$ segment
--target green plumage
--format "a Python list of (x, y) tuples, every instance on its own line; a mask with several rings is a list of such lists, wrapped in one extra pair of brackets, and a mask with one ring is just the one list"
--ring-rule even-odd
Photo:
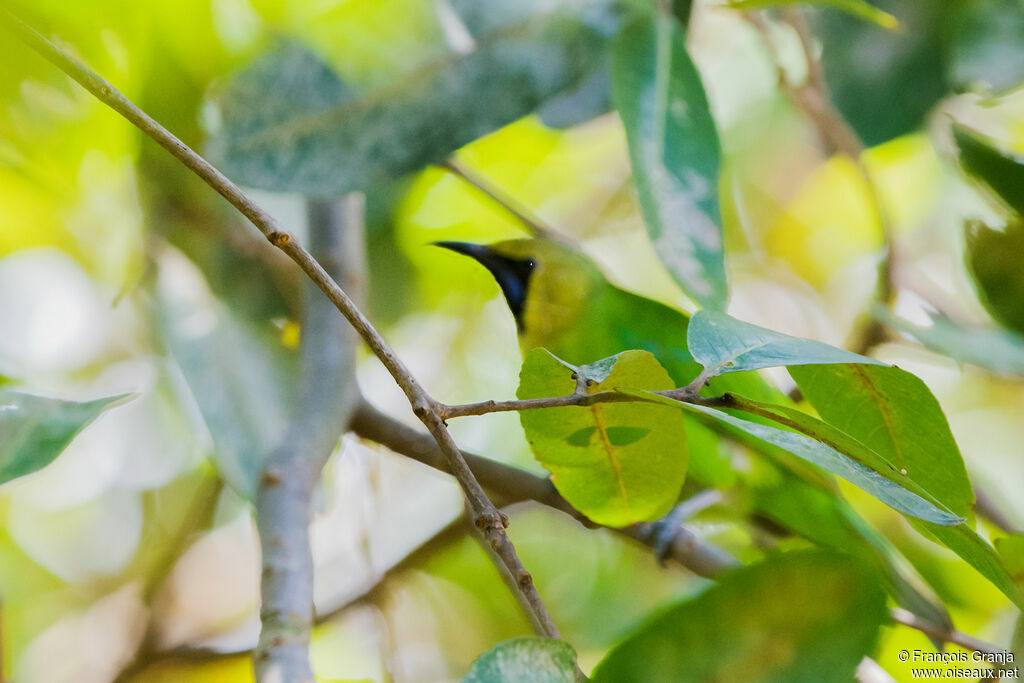
[[(632, 349), (650, 351), (666, 369), (678, 386), (685, 386), (699, 374), (701, 366), (694, 361), (687, 348), (687, 332), (689, 317), (684, 313), (663, 304), (620, 289), (611, 284), (591, 261), (571, 248), (551, 241), (538, 239), (519, 239), (489, 245), (490, 252), (512, 260), (531, 260), (535, 265), (527, 283), (519, 327), (519, 339), (522, 352), (541, 346), (564, 360), (579, 366)], [(717, 394), (732, 391), (760, 400), (778, 400), (781, 396), (756, 375), (743, 373), (714, 379), (708, 391)]]

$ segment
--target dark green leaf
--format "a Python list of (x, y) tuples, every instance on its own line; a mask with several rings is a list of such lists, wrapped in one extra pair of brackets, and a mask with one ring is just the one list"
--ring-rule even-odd
[(68, 445), (79, 432), (108, 408), (126, 399), (131, 395), (117, 395), (84, 402), (69, 401), (35, 395), (3, 388), (0, 392), (0, 484), (4, 483), (39, 470), (52, 462)]
[(927, 590), (920, 578), (907, 572), (906, 561), (891, 544), (853, 510), (848, 503), (834, 492), (821, 489), (785, 469), (780, 468), (762, 482), (749, 476), (746, 483), (753, 488), (755, 508), (759, 514), (823, 547), (855, 556), (876, 568), (881, 582), (899, 605), (932, 623), (952, 628), (951, 619), (939, 600)]
[(939, 404), (925, 384), (917, 377), (896, 367), (860, 365), (819, 365), (791, 367), (790, 372), (806, 398), (825, 421), (883, 458), (959, 516), (968, 517), (972, 512), (974, 496), (961, 455)]
[(1021, 609), (1024, 609), (1024, 593), (1007, 570), (994, 548), (973, 530), (965, 524), (950, 527), (933, 525), (911, 520), (913, 526), (927, 536), (932, 536), (963, 559), (1000, 590)]
[(442, 159), (460, 147), (531, 112), (551, 98), (580, 85), (601, 63), (607, 38), (617, 27), (618, 19), (609, 0), (579, 0), (554, 6), (529, 3), (462, 3), (462, 17), (476, 41), (465, 54), (453, 54), (419, 68), (389, 85), (359, 94), (345, 84), (312, 54), (297, 45), (287, 45), (265, 56), (229, 81), (215, 98), (220, 120), (210, 142), (211, 157), (235, 180), (256, 187), (331, 196), (368, 187), (385, 179), (411, 172)]
[(832, 448), (894, 483), (902, 487), (941, 510), (951, 513), (948, 507), (906, 473), (898, 468), (889, 460), (853, 437), (830, 424), (798, 410), (784, 406), (766, 404), (735, 396), (732, 404), (740, 410), (756, 415), (768, 418)]
[(576, 683), (576, 654), (571, 646), (563, 641), (536, 637), (524, 637), (501, 642), (476, 660), (462, 683)]
[(885, 597), (876, 577), (847, 556), (815, 552), (779, 554), (756, 566), (734, 570), (700, 596), (677, 605), (649, 621), (610, 652), (594, 671), (592, 683), (743, 681), (747, 683), (772, 681), (791, 683), (852, 680), (859, 661), (871, 652), (880, 626), (886, 618)]
[(793, 337), (741, 321), (719, 312), (703, 310), (697, 312), (691, 320), (687, 333), (687, 345), (693, 357), (715, 376), (719, 374), (779, 366), (836, 363), (851, 363), (884, 364), (877, 360), (856, 354), (816, 341)]
[(721, 155), (720, 144), (700, 77), (685, 48), (685, 35), (678, 22), (671, 18), (658, 15), (638, 17), (620, 32), (613, 46), (612, 95), (626, 130), (633, 175), (647, 229), (659, 257), (686, 293), (705, 308), (723, 309), (728, 296), (717, 188)]
[[(656, 518), (665, 513), (677, 499), (686, 474), (687, 461), (686, 436), (682, 414), (677, 410), (650, 403), (622, 402), (524, 411), (520, 413), (521, 422), (535, 456), (552, 474), (552, 481), (566, 499), (595, 522), (613, 526), (622, 526)], [(616, 356), (578, 369), (579, 374), (589, 379), (587, 391), (591, 393), (622, 387), (655, 390), (673, 388), (672, 380), (650, 352), (628, 351)], [(517, 395), (521, 398), (539, 398), (570, 394), (577, 388), (571, 369), (544, 349), (534, 349), (524, 358)]]
[[(968, 517), (973, 513), (974, 495), (960, 454), (938, 402), (920, 379), (898, 368), (860, 365), (795, 366), (790, 371), (804, 395), (823, 419), (893, 464), (932, 496), (959, 516)], [(1019, 605), (1024, 604), (1024, 599), (991, 546), (977, 535), (966, 523), (948, 526), (918, 524), (916, 528), (923, 529), (959, 555)], [(923, 518), (931, 523), (938, 520)]]
[[(978, 222), (969, 223), (966, 234), (966, 259), (981, 301), (992, 317), (1006, 327), (1018, 333), (1024, 333), (1024, 271), (1021, 267), (1021, 260), (1024, 255), (1024, 220), (1015, 217), (1001, 230), (990, 228)], [(978, 352), (988, 352), (983, 348), (979, 348)]]
[(954, 42), (952, 71), (954, 80), (960, 86), (978, 86), (990, 92), (999, 93), (1009, 90), (1024, 83), (1024, 51), (1021, 47), (1024, 30), (1024, 4), (1018, 0), (973, 0), (960, 4), (964, 7), (959, 13)]
[(1005, 202), (1019, 215), (1024, 216), (1024, 158), (1017, 154), (1004, 148), (997, 142), (961, 125), (954, 125), (953, 132), (960, 153), (959, 158), (961, 164), (966, 171), (982, 180)]
[[(686, 410), (699, 413), (732, 426), (760, 440), (783, 449), (833, 473), (854, 484), (893, 508), (909, 515), (940, 524), (953, 525), (963, 521), (961, 517), (939, 508), (933, 503), (883, 475), (871, 467), (861, 463), (830, 445), (804, 435), (741, 419), (721, 411), (702, 406), (682, 403), (656, 394), (626, 390), (626, 393), (681, 407)], [(872, 453), (880, 470), (891, 469), (883, 459)]]
[(910, 335), (927, 348), (961, 362), (973, 364), (1003, 374), (1024, 375), (1024, 336), (1011, 331), (962, 327), (941, 314), (932, 314), (930, 327), (920, 328), (894, 316), (886, 311), (880, 311), (875, 315), (886, 324)]
[(821, 43), (824, 74), (833, 102), (867, 146), (873, 146), (918, 129), (929, 111), (947, 92), (946, 60), (948, 24), (951, 17), (946, 3), (929, 0), (879, 0), (873, 4), (880, 10), (893, 15), (901, 27), (900, 31), (892, 31), (843, 12), (825, 8), (814, 14), (812, 23)]

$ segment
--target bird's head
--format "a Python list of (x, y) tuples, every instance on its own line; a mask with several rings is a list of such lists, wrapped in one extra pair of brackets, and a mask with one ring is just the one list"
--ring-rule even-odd
[(470, 257), (485, 267), (496, 280), (516, 321), (520, 336), (526, 346), (545, 346), (566, 327), (576, 323), (587, 299), (603, 279), (590, 261), (570, 247), (547, 239), (515, 239), (484, 245), (471, 243), (444, 241), (433, 244)]

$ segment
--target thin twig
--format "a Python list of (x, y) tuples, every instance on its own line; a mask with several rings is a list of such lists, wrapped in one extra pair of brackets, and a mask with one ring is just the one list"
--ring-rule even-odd
[(546, 223), (526, 207), (492, 183), (464, 165), (453, 157), (449, 157), (439, 165), (471, 186), (500, 206), (522, 223), (532, 236), (551, 240), (564, 242), (567, 238)]
[(936, 640), (954, 644), (969, 650), (990, 654), (1004, 653), (1005, 649), (951, 628), (947, 629), (927, 621), (909, 611), (902, 608), (891, 608), (890, 616), (894, 622), (922, 632)]
[(627, 402), (658, 402), (653, 396), (663, 396), (685, 403), (709, 407), (732, 407), (732, 399), (729, 394), (717, 397), (704, 398), (695, 393), (696, 387), (692, 384), (675, 389), (646, 392), (652, 395), (650, 399), (641, 394), (627, 393), (615, 390), (609, 390), (592, 393), (578, 391), (564, 396), (499, 401), (490, 400), (474, 403), (450, 405), (442, 404), (437, 407), (444, 419), (482, 415), (499, 412), (511, 412), (569, 406), (584, 407), (602, 403)]
[(292, 235), (282, 230), (271, 216), (255, 203), (222, 173), (135, 105), (109, 83), (73, 58), (7, 10), (3, 10), (0, 19), (17, 37), (127, 119), (178, 159), (239, 210), (273, 244), (289, 256), (313, 281), (344, 316), (385, 367), (405, 394), (414, 412), (437, 441), (474, 512), (476, 525), (488, 539), (523, 593), (537, 623), (543, 624), (542, 635), (558, 638), (558, 632), (534, 586), (531, 575), (526, 571), (505, 531), (508, 520), (490, 501), (464, 461), (439, 412), (437, 403), (420, 384), (348, 295), (327, 272)]
[[(813, 122), (823, 140), (830, 149), (849, 158), (862, 180), (882, 235), (885, 254), (879, 266), (875, 299), (887, 306), (891, 305), (895, 299), (894, 273), (897, 257), (891, 221), (883, 202), (877, 185), (863, 160), (864, 144), (830, 99), (823, 69), (811, 30), (802, 12), (797, 7), (787, 7), (783, 18), (797, 35), (806, 62), (807, 76), (803, 83), (795, 84), (790, 81), (773, 41), (770, 28), (761, 15), (751, 12), (744, 13), (744, 17), (760, 34), (775, 64), (780, 89), (787, 98)], [(856, 333), (849, 346), (855, 352), (865, 354), (888, 338), (885, 326), (871, 315)]]
[(1019, 534), (1024, 533), (1024, 531), (1007, 516), (989, 493), (975, 483), (973, 490), (975, 497), (975, 512), (987, 520), (997, 528), (1008, 534)]

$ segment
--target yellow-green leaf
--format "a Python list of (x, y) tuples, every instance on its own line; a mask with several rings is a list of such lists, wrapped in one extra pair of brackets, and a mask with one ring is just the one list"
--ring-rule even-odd
[[(641, 402), (620, 402), (522, 411), (520, 418), (535, 457), (551, 472), (554, 484), (565, 498), (594, 521), (611, 526), (624, 526), (640, 521), (655, 519), (666, 512), (676, 500), (686, 475), (687, 453), (683, 416), (679, 411), (667, 406)], [(617, 356), (578, 368), (577, 373), (585, 379), (587, 393), (620, 388), (657, 390), (673, 388), (672, 380), (651, 353), (640, 351), (627, 351)], [(520, 377), (519, 398), (539, 398), (571, 394), (577, 385), (570, 367), (543, 349), (535, 349), (525, 357)]]

